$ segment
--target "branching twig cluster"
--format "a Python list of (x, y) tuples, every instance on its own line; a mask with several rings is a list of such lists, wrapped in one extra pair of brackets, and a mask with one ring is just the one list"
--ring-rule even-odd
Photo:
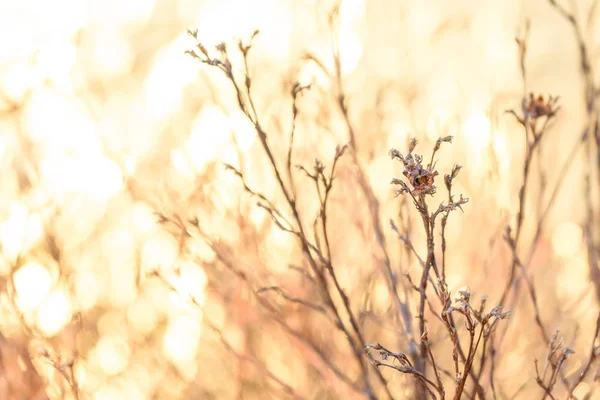
[[(393, 179), (392, 184), (399, 186), (396, 195), (404, 194), (409, 195), (424, 224), (427, 240), (427, 258), (422, 264), (423, 269), (419, 286), (411, 284), (420, 297), (418, 313), (421, 344), (419, 357), (415, 362), (415, 366), (405, 366), (396, 370), (416, 376), (431, 396), (435, 398), (434, 390), (442, 400), (446, 393), (440, 373), (441, 369), (432, 351), (426, 326), (425, 311), (426, 303), (435, 316), (434, 308), (427, 296), (428, 286), (433, 290), (439, 299), (442, 307), (439, 317), (446, 329), (453, 346), (452, 357), (455, 371), (454, 378), (456, 386), (453, 398), (457, 400), (463, 396), (467, 379), (470, 375), (482, 337), (487, 338), (496, 327), (498, 320), (507, 318), (510, 313), (502, 311), (502, 307), (496, 307), (486, 314), (484, 310), (486, 302), (485, 296), (477, 310), (471, 306), (471, 291), (459, 291), (460, 296), (453, 304), (445, 277), (446, 266), (445, 261), (445, 227), (450, 213), (469, 201), (461, 195), (456, 200), (451, 190), (462, 166), (456, 165), (452, 168), (451, 173), (444, 176), (444, 183), (448, 193), (447, 204), (442, 203), (432, 212), (426, 198), (436, 193), (435, 177), (439, 175), (435, 168), (435, 156), (443, 142), (452, 143), (452, 136), (439, 138), (435, 143), (430, 160), (427, 165), (423, 165), (423, 156), (414, 153), (417, 143), (416, 139), (412, 139), (409, 144), (408, 153), (404, 155), (394, 148), (390, 152), (391, 157), (400, 161), (404, 167), (403, 174), (408, 182), (401, 179)], [(436, 219), (441, 215), (442, 221), (442, 265), (440, 270), (436, 259), (435, 232)], [(463, 316), (468, 337), (468, 347), (466, 351), (462, 348), (458, 330), (453, 316), (456, 312)], [(431, 364), (437, 383), (427, 379), (426, 362)], [(412, 250), (417, 253), (409, 239), (400, 234), (396, 226), (392, 221), (392, 227)], [(477, 380), (474, 385), (480, 394), (484, 392)], [(431, 274), (435, 275), (437, 285), (427, 285), (433, 281)], [(382, 350), (382, 345), (373, 345), (368, 348)], [(376, 361), (375, 366), (388, 366), (387, 364)], [(389, 352), (384, 350), (380, 354), (387, 358)], [(427, 393), (421, 392), (418, 398), (425, 398)]]
[(573, 354), (573, 350), (564, 346), (563, 338), (558, 338), (559, 330), (555, 330), (550, 340), (543, 373), (540, 376), (540, 373), (537, 359), (535, 359), (536, 381), (539, 386), (544, 390), (545, 395), (541, 398), (544, 399), (548, 396), (553, 399), (555, 399), (552, 393), (554, 386), (556, 383), (560, 372), (569, 356)]
[[(299, 96), (313, 86), (296, 83), (291, 88), (291, 125), (287, 133), (287, 149), (282, 157), (273, 149), (273, 136), (264, 125), (253, 94), (253, 82), (249, 72), (249, 58), (257, 30), (248, 42), (238, 41), (236, 47), (222, 43), (209, 50), (201, 42), (196, 31), (189, 31), (196, 42), (188, 54), (203, 64), (221, 71), (232, 87), (238, 107), (254, 128), (284, 204), (280, 204), (249, 183), (243, 170), (227, 163), (225, 167), (238, 177), (244, 190), (258, 201), (257, 205), (268, 215), (275, 226), (295, 239), (303, 261), (293, 268), (309, 284), (313, 297), (297, 294), (292, 287), (276, 281), (263, 285), (233, 260), (233, 251), (222, 242), (206, 234), (199, 220), (161, 215), (162, 222), (174, 222), (182, 226), (182, 237), (197, 237), (208, 244), (221, 264), (232, 273), (250, 290), (252, 298), (274, 322), (316, 356), (320, 363), (313, 365), (321, 376), (332, 374), (352, 390), (369, 398), (394, 398), (381, 368), (370, 369), (362, 351), (367, 351), (371, 365), (395, 370), (416, 379), (414, 398), (445, 398), (450, 391), (454, 400), (465, 397), (485, 399), (490, 393), (497, 398), (495, 374), (500, 350), (508, 328), (498, 329), (499, 322), (511, 314), (504, 309), (516, 307), (522, 281), (533, 306), (535, 323), (549, 350), (543, 372), (535, 362), (536, 384), (543, 389), (543, 397), (556, 398), (553, 392), (560, 381), (566, 388), (570, 397), (596, 363), (598, 331), (594, 337), (589, 359), (579, 377), (570, 384), (563, 368), (572, 350), (564, 346), (557, 332), (550, 334), (542, 316), (533, 277), (529, 270), (533, 255), (543, 235), (546, 222), (571, 164), (582, 144), (597, 132), (595, 121), (595, 91), (585, 90), (590, 121), (560, 169), (556, 180), (550, 186), (542, 166), (542, 145), (560, 108), (558, 97), (527, 93), (526, 71), (527, 37), (517, 39), (524, 90), (520, 110), (508, 110), (523, 129), (524, 155), (515, 221), (505, 228), (504, 239), (511, 254), (507, 280), (501, 291), (497, 306), (486, 312), (487, 297), (483, 296), (480, 304), (474, 307), (471, 290), (458, 291), (458, 298), (453, 299), (446, 278), (448, 267), (446, 229), (451, 212), (462, 208), (470, 199), (453, 193), (453, 183), (462, 168), (456, 164), (442, 179), (448, 195), (445, 201), (432, 207), (431, 198), (437, 194), (437, 156), (443, 144), (452, 142), (452, 135), (438, 138), (428, 159), (415, 152), (417, 139), (410, 140), (406, 154), (392, 148), (389, 155), (402, 164), (404, 178), (391, 180), (397, 187), (396, 196), (403, 195), (414, 206), (423, 225), (426, 241), (423, 257), (412, 242), (407, 227), (391, 221), (391, 228), (421, 266), (419, 279), (403, 273), (417, 301), (412, 308), (408, 294), (402, 301), (398, 289), (397, 273), (393, 269), (380, 220), (379, 202), (368, 181), (357, 146), (357, 132), (351, 121), (348, 97), (344, 91), (339, 43), (332, 41), (333, 71), (328, 71), (327, 64), (314, 55), (308, 53), (304, 59), (316, 64), (332, 81), (336, 87), (335, 101), (348, 132), (348, 144), (337, 146), (329, 168), (319, 158), (309, 167), (295, 161), (294, 148), (298, 134)], [(389, 351), (383, 344), (367, 344), (360, 310), (341, 283), (340, 272), (344, 266), (337, 263), (332, 244), (332, 223), (328, 212), (339, 162), (345, 153), (349, 153), (359, 191), (367, 203), (378, 250), (377, 255), (398, 320), (407, 336), (406, 353)], [(353, 365), (340, 365), (339, 360), (323, 351), (323, 343), (289, 323), (284, 314), (285, 307), (294, 307), (323, 317), (345, 340)], [(580, 47), (583, 71), (587, 83), (594, 88), (589, 59), (581, 31), (575, 18), (555, 1), (549, 2), (574, 26)], [(307, 215), (298, 208), (298, 173), (311, 183), (317, 207), (316, 215)], [(524, 227), (532, 213), (528, 206), (535, 179), (535, 160), (538, 164), (540, 198), (533, 237), (525, 240)], [(436, 347), (439, 340), (430, 334), (428, 315), (440, 322), (444, 338), (451, 347), (452, 368), (445, 368), (443, 357)], [(592, 224), (593, 206), (588, 202), (588, 245), (592, 272), (597, 258)], [(259, 358), (250, 354), (235, 354), (238, 359), (248, 360), (260, 370), (269, 371)], [(291, 397), (302, 397), (291, 384), (279, 380), (278, 385)], [(330, 15), (330, 25), (334, 30), (338, 11), (337, 7)], [(435, 242), (438, 236), (441, 243), (439, 252)]]
[(75, 359), (71, 357), (64, 357), (59, 354), (53, 354), (46, 348), (39, 349), (39, 357), (54, 368), (64, 379), (67, 383), (75, 400), (80, 400), (80, 391), (74, 369)]
[[(296, 168), (307, 176), (313, 183), (319, 203), (319, 210), (312, 223), (312, 237), (309, 236), (310, 229), (304, 221), (297, 206), (297, 199), (293, 176), (293, 143), (296, 126), (295, 121), (299, 111), (296, 102), (297, 95), (307, 88), (296, 83), (292, 90), (292, 110), (293, 122), (290, 131), (290, 139), (285, 171), (280, 167), (269, 142), (269, 136), (259, 119), (259, 115), (252, 96), (252, 80), (249, 74), (248, 59), (252, 43), (245, 44), (239, 40), (237, 48), (243, 59), (242, 78), (238, 77), (231, 61), (228, 47), (223, 43), (216, 46), (216, 55), (212, 56), (198, 40), (197, 32), (189, 31), (190, 35), (197, 41), (195, 49), (187, 52), (194, 58), (207, 65), (217, 68), (223, 72), (232, 85), (236, 96), (239, 108), (254, 126), (260, 140), (264, 153), (268, 159), (279, 188), (287, 203), (287, 210), (282, 210), (258, 191), (250, 188), (245, 179), (243, 172), (230, 165), (225, 165), (239, 177), (246, 191), (259, 199), (258, 205), (268, 213), (275, 225), (296, 238), (302, 250), (313, 283), (318, 291), (320, 300), (308, 308), (322, 312), (332, 318), (336, 328), (345, 336), (354, 358), (361, 371), (362, 389), (368, 397), (374, 399), (376, 396), (362, 351), (366, 343), (349, 298), (341, 286), (331, 256), (332, 252), (329, 238), (331, 226), (327, 222), (327, 207), (333, 185), (338, 160), (344, 155), (347, 146), (340, 146), (336, 148), (330, 171), (326, 173), (326, 167), (320, 160), (316, 160), (312, 170), (298, 164)], [(256, 291), (257, 296), (272, 291), (279, 293), (283, 299), (300, 304), (308, 304), (288, 294), (285, 288), (271, 286), (268, 290), (260, 289)], [(388, 397), (392, 396), (381, 373), (377, 372), (376, 376)], [(344, 381), (356, 386), (352, 379), (340, 371)], [(247, 281), (247, 276), (243, 274), (238, 275)], [(255, 38), (259, 31), (255, 31), (251, 39)], [(269, 308), (264, 301), (260, 303)], [(291, 212), (292, 218), (286, 217)]]
[(584, 91), (583, 95), (586, 108), (586, 117), (581, 136), (580, 143), (584, 145), (584, 158), (586, 167), (584, 169), (584, 195), (586, 202), (586, 215), (585, 234), (590, 274), (595, 287), (597, 300), (600, 300), (600, 235), (597, 224), (593, 224), (598, 219), (598, 210), (594, 206), (593, 193), (594, 193), (592, 180), (594, 170), (596, 177), (596, 191), (600, 189), (600, 123), (598, 119), (598, 97), (600, 93), (600, 86), (596, 81), (594, 67), (585, 35), (585, 30), (593, 27), (597, 1), (593, 1), (587, 12), (588, 18), (588, 26), (584, 27), (576, 16), (574, 11), (570, 11), (555, 0), (549, 0), (550, 5), (567, 21), (572, 28), (579, 52), (579, 63), (583, 81)]

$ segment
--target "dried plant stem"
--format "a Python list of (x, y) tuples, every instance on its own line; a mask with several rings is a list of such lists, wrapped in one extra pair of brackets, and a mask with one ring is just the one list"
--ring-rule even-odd
[[(343, 331), (352, 349), (354, 355), (363, 371), (362, 376), (369, 398), (376, 399), (371, 386), (365, 364), (362, 357), (362, 349), (365, 343), (355, 318), (351, 310), (348, 298), (340, 286), (331, 264), (328, 265), (328, 270), (333, 280), (336, 289), (341, 297), (352, 327), (359, 340), (359, 345), (355, 344), (351, 334), (345, 325), (330, 294), (327, 281), (319, 269), (311, 254), (309, 249), (305, 242), (301, 241), (302, 248), (315, 274), (318, 278), (326, 301), (336, 316), (338, 325)], [(267, 141), (267, 135), (261, 127), (258, 120), (254, 121), (251, 116), (247, 113), (248, 118), (254, 123), (263, 147), (270, 161), (280, 187), (291, 209), (295, 219), (301, 236), (306, 237), (304, 230), (295, 202), (286, 189)], [(384, 384), (387, 390), (383, 377), (379, 375)], [(251, 98), (250, 93), (247, 97)]]
[(395, 353), (387, 349), (378, 343), (373, 344), (366, 345), (366, 351), (369, 352), (372, 350), (378, 351), (383, 360), (393, 359), (398, 362), (399, 365), (382, 362), (371, 357), (371, 363), (377, 367), (385, 367), (393, 369), (405, 374), (412, 375), (423, 385), (424, 390), (428, 393), (435, 399), (436, 397), (432, 389), (437, 391), (440, 396), (440, 400), (444, 398), (444, 391), (443, 386), (440, 386), (428, 378), (414, 367), (407, 356), (402, 353)]
[(470, 339), (469, 353), (464, 368), (463, 378), (461, 380), (457, 388), (455, 393), (454, 400), (458, 400), (461, 398), (466, 382), (471, 370), (476, 352), (482, 337), (483, 331), (483, 326), (480, 330), (476, 341), (474, 340), (475, 336), (475, 327), (471, 328), (473, 329), (469, 329)]
[[(471, 372), (480, 343), (486, 329), (493, 329), (497, 320), (506, 318), (510, 313), (501, 313), (501, 307), (497, 307), (484, 316), (485, 298), (478, 311), (471, 308), (471, 293), (467, 291), (459, 291), (460, 298), (456, 300), (458, 306), (452, 306), (452, 299), (445, 280), (439, 270), (435, 253), (435, 240), (434, 235), (436, 218), (442, 214), (442, 224), (446, 225), (449, 212), (459, 208), (469, 200), (460, 196), (460, 200), (455, 201), (452, 194), (452, 182), (462, 167), (455, 165), (451, 174), (445, 175), (444, 182), (448, 192), (448, 203), (439, 205), (436, 211), (431, 213), (425, 196), (435, 194), (434, 178), (439, 174), (433, 168), (434, 156), (425, 168), (422, 163), (423, 156), (412, 153), (417, 143), (415, 138), (409, 142), (409, 153), (405, 155), (394, 149), (390, 151), (392, 158), (400, 160), (404, 165), (404, 174), (411, 186), (399, 179), (393, 179), (391, 184), (400, 185), (397, 194), (407, 194), (411, 196), (415, 207), (421, 216), (427, 239), (427, 258), (422, 264), (422, 275), (418, 286), (413, 285), (409, 274), (407, 278), (419, 295), (418, 317), (421, 336), (420, 356), (415, 360), (415, 369), (422, 375), (426, 375), (425, 363), (429, 360), (438, 383), (440, 395), (444, 395), (440, 370), (431, 350), (426, 329), (425, 306), (428, 305), (433, 315), (437, 315), (427, 297), (428, 282), (432, 281), (430, 274), (432, 270), (437, 278), (437, 290), (435, 283), (431, 286), (441, 301), (443, 308), (439, 318), (447, 329), (453, 345), (453, 356), (456, 385), (454, 400), (459, 400), (464, 395), (471, 397), (465, 390), (466, 382), (469, 376), (473, 377), (476, 392), (483, 397), (484, 391), (478, 380)], [(458, 333), (452, 315), (453, 311), (464, 315), (466, 328), (469, 333), (469, 352), (465, 355), (461, 348)], [(443, 142), (452, 142), (452, 136), (437, 139), (433, 152), (435, 154)], [(396, 226), (392, 222), (392, 228), (415, 254), (414, 248), (408, 239), (400, 234)], [(417, 391), (416, 396), (420, 399), (426, 397), (426, 393)], [(459, 361), (459, 354), (464, 366), (461, 372)], [(442, 228), (443, 242), (445, 239), (445, 232)], [(494, 321), (489, 327), (490, 319)], [(478, 333), (477, 326), (481, 326)]]
[(374, 230), (376, 239), (383, 257), (383, 263), (387, 277), (386, 281), (393, 300), (398, 311), (400, 319), (403, 323), (404, 329), (409, 337), (413, 335), (412, 319), (408, 307), (400, 298), (398, 291), (397, 275), (392, 271), (391, 260), (387, 248), (386, 241), (380, 219), (380, 204), (367, 179), (366, 174), (358, 157), (358, 151), (356, 143), (356, 135), (350, 119), (341, 73), (341, 58), (338, 46), (334, 45), (335, 75), (338, 92), (337, 102), (348, 132), (352, 159), (357, 171), (357, 181), (361, 190), (367, 201)]
[[(318, 245), (311, 245), (307, 237), (305, 229), (297, 208), (293, 189), (287, 188), (268, 141), (268, 135), (261, 125), (251, 91), (251, 80), (248, 67), (248, 54), (252, 44), (246, 45), (240, 42), (238, 46), (244, 59), (244, 91), (236, 78), (225, 45), (221, 44), (217, 48), (221, 54), (221, 58), (211, 58), (199, 42), (197, 46), (202, 54), (193, 51), (187, 52), (193, 57), (206, 64), (217, 67), (224, 72), (234, 89), (239, 108), (254, 126), (264, 152), (267, 157), (276, 180), (293, 216), (295, 228), (287, 220), (285, 226), (281, 222), (283, 213), (277, 211), (269, 201), (261, 206), (270, 213), (275, 223), (283, 230), (293, 234), (299, 239), (302, 250), (315, 278), (320, 292), (325, 303), (332, 313), (336, 321), (336, 325), (344, 334), (350, 346), (353, 355), (362, 370), (361, 376), (367, 397), (373, 400), (376, 398), (369, 376), (366, 362), (362, 356), (362, 350), (366, 344), (357, 321), (351, 308), (349, 299), (340, 285), (329, 256), (331, 252), (327, 243), (327, 256), (322, 254)], [(332, 296), (332, 289), (325, 273), (328, 273), (333, 283), (333, 288), (342, 301), (344, 311), (350, 323), (348, 328), (342, 315)], [(326, 201), (328, 193), (331, 188), (329, 185), (321, 205), (321, 221), (326, 242), (328, 243), (326, 217)], [(381, 373), (377, 370), (376, 375), (383, 387), (388, 398), (393, 398)], [(288, 170), (291, 163), (291, 149), (289, 149), (287, 158)], [(196, 32), (189, 32), (197, 41)], [(242, 173), (237, 170), (236, 174), (243, 179)], [(332, 185), (333, 171), (328, 184)], [(336, 153), (336, 161), (343, 152)], [(292, 135), (295, 129), (295, 119), (292, 128)], [(293, 111), (297, 113), (294, 103)], [(320, 192), (317, 181), (317, 191)], [(259, 197), (264, 200), (264, 196)]]
[[(529, 183), (531, 179), (531, 167), (533, 159), (536, 154), (536, 150), (540, 148), (542, 139), (545, 135), (548, 123), (560, 108), (556, 106), (557, 98), (549, 97), (547, 103), (542, 96), (536, 98), (531, 93), (528, 101), (525, 94), (522, 100), (522, 117), (513, 110), (508, 110), (524, 128), (525, 151), (522, 176), (522, 182), (518, 196), (518, 206), (514, 228), (507, 227), (505, 238), (511, 251), (512, 257), (509, 276), (500, 298), (500, 305), (506, 305), (509, 294), (514, 293), (515, 302), (518, 296), (518, 284), (521, 277), (525, 277), (529, 294), (534, 308), (535, 320), (545, 341), (550, 340), (542, 321), (534, 287), (527, 273), (526, 267), (519, 261), (519, 250), (524, 222), (526, 199)], [(491, 357), (490, 380), (494, 396), (496, 396), (494, 381), (496, 351), (505, 336), (506, 329), (497, 342), (496, 335), (493, 331), (490, 341)], [(517, 40), (520, 58), (520, 65), (524, 88), (527, 84), (525, 59), (527, 47), (527, 36), (529, 32), (529, 23), (524, 37)], [(535, 237), (529, 248), (529, 263), (542, 230), (543, 222), (554, 200), (554, 193), (545, 210), (539, 217)], [(483, 373), (487, 358), (483, 356), (479, 369), (479, 376)], [(538, 128), (539, 119), (543, 119), (542, 126)], [(517, 269), (521, 269), (521, 275), (517, 278)], [(560, 185), (562, 178), (560, 176), (556, 188)], [(537, 154), (539, 159), (540, 152), (538, 150)], [(571, 160), (566, 161), (568, 166)]]
[[(423, 195), (418, 200), (427, 237), (427, 257), (423, 269), (420, 282), (419, 291), (420, 295), (418, 312), (419, 324), (419, 330), (422, 338), (426, 333), (425, 307), (427, 296), (427, 286), (429, 279), (430, 269), (433, 269), (439, 280), (440, 276), (435, 256), (435, 242), (434, 238), (435, 224), (435, 217), (430, 216), (427, 204)], [(428, 348), (426, 341), (421, 341), (420, 350), (420, 356), (416, 365), (418, 370), (425, 373), (425, 362), (427, 358)]]
[[(225, 338), (221, 330), (205, 316), (202, 323), (216, 333), (220, 342), (228, 352), (235, 356), (239, 360), (248, 362), (252, 364), (270, 379), (277, 383), (287, 395), (297, 400), (301, 400), (305, 397), (300, 396), (294, 389), (275, 375), (260, 361), (249, 355), (241, 354), (234, 349)], [(195, 307), (203, 311), (203, 307), (196, 298), (188, 293), (180, 293), (182, 295)], [(171, 290), (176, 293), (179, 293), (179, 292), (165, 276), (157, 272), (154, 275), (162, 281)]]
[(384, 271), (387, 286), (405, 331), (408, 337), (413, 337), (413, 343), (417, 342), (413, 332), (411, 313), (407, 304), (401, 300), (398, 291), (397, 274), (393, 271), (384, 233), (380, 219), (380, 204), (369, 183), (365, 172), (358, 157), (358, 151), (355, 130), (350, 118), (342, 75), (342, 66), (340, 48), (338, 41), (338, 31), (336, 27), (339, 16), (339, 2), (331, 11), (329, 15), (329, 23), (331, 31), (331, 48), (334, 64), (334, 72), (330, 73), (323, 62), (316, 57), (308, 54), (305, 57), (313, 62), (328, 76), (334, 79), (337, 90), (336, 102), (340, 111), (348, 133), (352, 159), (356, 169), (357, 181), (360, 189), (368, 204), (371, 220), (378, 246), (383, 257), (382, 263), (384, 267)]
[[(544, 341), (548, 341), (548, 333), (541, 320), (537, 298), (533, 285), (527, 273), (528, 268), (532, 261), (533, 256), (537, 248), (546, 221), (550, 211), (555, 203), (557, 197), (561, 187), (565, 180), (566, 176), (585, 140), (588, 135), (586, 130), (572, 147), (560, 169), (549, 198), (538, 219), (535, 232), (531, 242), (527, 257), (527, 261), (523, 264), (518, 257), (515, 259), (517, 268), (519, 266), (520, 273), (514, 280), (514, 284), (518, 285), (521, 279), (525, 279), (527, 286), (527, 291), (530, 296), (534, 310), (534, 317)], [(516, 248), (516, 244), (509, 236), (505, 237), (513, 255), (517, 253)], [(511, 309), (516, 303), (521, 291), (514, 291), (514, 297), (511, 302)], [(483, 357), (479, 369), (481, 375), (488, 357)], [(494, 380), (491, 378), (491, 387), (493, 392), (495, 392)], [(491, 377), (494, 373), (494, 364), (490, 372)], [(495, 349), (491, 349), (495, 354)]]
[(573, 399), (573, 393), (577, 387), (581, 384), (590, 370), (592, 365), (597, 359), (599, 347), (595, 344), (600, 335), (600, 314), (599, 312), (596, 322), (596, 326), (593, 338), (592, 339), (591, 347), (588, 360), (582, 372), (578, 376), (576, 381), (569, 387), (567, 399)]
[(440, 398), (443, 400), (445, 397), (445, 391), (444, 387), (438, 367), (434, 356), (432, 352), (428, 337), (427, 338), (427, 333), (426, 331), (422, 340), (425, 344), (427, 348), (429, 359), (432, 365), (433, 369), (437, 382), (437, 387), (440, 394)]
[(529, 128), (525, 124), (526, 138), (526, 151), (522, 177), (523, 182), (519, 191), (519, 204), (517, 214), (516, 227), (513, 234), (509, 231), (510, 239), (513, 244), (511, 248), (513, 260), (511, 265), (509, 278), (502, 293), (500, 300), (500, 304), (505, 304), (516, 277), (516, 273), (518, 265), (517, 261), (518, 255), (518, 249), (523, 223), (525, 212), (525, 206), (527, 189), (530, 178), (530, 168), (534, 155), (535, 149), (540, 142), (542, 134), (539, 134), (530, 144), (528, 137)]
[[(600, 132), (598, 128), (598, 112), (596, 102), (599, 93), (595, 80), (590, 56), (583, 33), (582, 27), (577, 20), (574, 13), (567, 10), (555, 0), (548, 0), (551, 6), (571, 25), (578, 46), (580, 67), (584, 82), (584, 98), (586, 106), (587, 118), (584, 129), (585, 141), (585, 160), (586, 166), (591, 164), (591, 156), (596, 153), (596, 171), (598, 178), (598, 187), (600, 187)], [(596, 292), (596, 297), (600, 302), (600, 251), (592, 222), (596, 220), (592, 197), (591, 176), (592, 168), (585, 167), (584, 172), (584, 196), (586, 200), (586, 216), (585, 233), (590, 273)], [(596, 4), (593, 2), (587, 14), (592, 15)]]

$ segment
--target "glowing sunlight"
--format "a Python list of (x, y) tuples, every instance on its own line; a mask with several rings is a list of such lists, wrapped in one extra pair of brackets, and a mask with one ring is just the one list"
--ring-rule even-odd
[(600, 398), (600, 365), (597, 351), (600, 292), (600, 142), (596, 121), (600, 112), (598, 66), (600, 8), (581, 0), (380, 1), (358, 0), (24, 0), (6, 1), (0, 9), (0, 335), (0, 400), (301, 399), (395, 400), (514, 398)]

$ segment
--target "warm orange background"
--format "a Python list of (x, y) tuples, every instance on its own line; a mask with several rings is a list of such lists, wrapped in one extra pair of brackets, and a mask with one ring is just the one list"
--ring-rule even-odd
[[(338, 382), (317, 381), (310, 372), (314, 359), (259, 310), (244, 284), (221, 268), (213, 251), (199, 237), (188, 240), (182, 253), (177, 230), (156, 224), (155, 211), (197, 219), (207, 234), (220, 241), (240, 269), (246, 270), (257, 287), (278, 283), (306, 296), (313, 294), (287, 266), (302, 263), (297, 242), (277, 228), (220, 161), (241, 167), (254, 188), (283, 205), (253, 128), (236, 107), (231, 86), (222, 75), (183, 54), (194, 44), (185, 29), (198, 27), (199, 37), (207, 47), (261, 30), (249, 60), (257, 106), (283, 165), (291, 114), (289, 89), (294, 81), (316, 84), (301, 100), (294, 162), (311, 167), (316, 156), (329, 166), (336, 146), (348, 142), (346, 127), (333, 101), (334, 82), (301, 57), (307, 50), (332, 67), (327, 14), (334, 2), (314, 0), (215, 0), (45, 1), (26, 0), (0, 3), (0, 272), (3, 282), (0, 298), (0, 329), (7, 349), (21, 346), (47, 384), (46, 393), (52, 399), (73, 398), (63, 378), (37, 355), (41, 348), (75, 361), (74, 370), (83, 399), (190, 399), (277, 398), (283, 396), (252, 362), (239, 363), (207, 324), (217, 328), (235, 351), (257, 360), (309, 399), (355, 396)], [(551, 188), (584, 123), (583, 93), (576, 44), (570, 26), (543, 0), (368, 1), (345, 0), (341, 8), (339, 33), (343, 78), (361, 162), (382, 205), (380, 216), (396, 271), (418, 275), (419, 266), (389, 228), (389, 218), (398, 219), (400, 209), (418, 251), (424, 250), (422, 226), (414, 210), (394, 198), (390, 180), (401, 175), (400, 165), (387, 156), (391, 146), (405, 151), (408, 137), (416, 136), (425, 155), (439, 135), (455, 135), (454, 144), (442, 147), (438, 168), (443, 176), (455, 162), (464, 166), (454, 191), (470, 198), (464, 213), (452, 213), (449, 224), (448, 282), (453, 292), (469, 286), (477, 298), (486, 293), (494, 306), (506, 280), (511, 256), (502, 236), (505, 225), (514, 221), (524, 152), (523, 130), (503, 110), (519, 106), (523, 89), (514, 37), (523, 33), (526, 19), (531, 21), (527, 66), (527, 90), (560, 95), (563, 108), (542, 145), (542, 157), (535, 162), (523, 242), (526, 255), (537, 212), (549, 195), (539, 196), (540, 170)], [(542, 317), (550, 328), (557, 328), (577, 353), (566, 370), (578, 368), (588, 348), (598, 306), (590, 283), (583, 237), (582, 159), (578, 156), (569, 171), (538, 246), (530, 270), (539, 293)], [(342, 285), (365, 315), (366, 338), (400, 351), (406, 342), (399, 334), (384, 281), (376, 265), (377, 251), (366, 207), (346, 159), (332, 194), (331, 217), (334, 257)], [(531, 393), (540, 393), (533, 380), (533, 358), (545, 357), (545, 347), (537, 334), (527, 296), (519, 297), (498, 374), (508, 396), (529, 380)], [(325, 323), (291, 307), (285, 312), (289, 323), (308, 331), (343, 365), (346, 342)], [(298, 174), (302, 210), (310, 221), (318, 210), (311, 185)], [(585, 32), (595, 61), (600, 31), (591, 24)], [(386, 373), (399, 394), (408, 380)], [(589, 1), (578, 1), (578, 14), (586, 25)], [(147, 273), (158, 269), (177, 291)], [(9, 366), (23, 370), (24, 361)], [(199, 305), (185, 301), (190, 294)]]

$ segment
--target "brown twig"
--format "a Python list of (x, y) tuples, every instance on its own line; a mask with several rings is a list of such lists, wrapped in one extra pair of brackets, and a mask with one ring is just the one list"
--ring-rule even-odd
[(568, 392), (567, 399), (573, 398), (573, 393), (577, 387), (581, 384), (590, 370), (592, 365), (597, 359), (599, 347), (595, 344), (600, 334), (600, 314), (599, 312), (596, 322), (596, 326), (593, 338), (592, 340), (590, 352), (588, 360), (582, 372), (581, 372), (574, 383), (569, 387)]
[[(363, 372), (361, 375), (367, 395), (370, 399), (375, 399), (366, 364), (361, 354), (365, 343), (359, 326), (350, 306), (349, 299), (339, 284), (329, 257), (321, 253), (319, 249), (319, 244), (311, 245), (306, 236), (304, 227), (297, 208), (294, 191), (287, 188), (268, 141), (268, 135), (261, 125), (251, 92), (251, 80), (248, 67), (248, 55), (252, 43), (246, 44), (239, 42), (238, 47), (244, 59), (244, 91), (235, 76), (226, 45), (222, 44), (217, 45), (218, 58), (213, 58), (197, 39), (197, 32), (189, 31), (190, 35), (197, 40), (196, 50), (187, 51), (191, 56), (203, 63), (221, 69), (232, 84), (238, 101), (239, 108), (253, 124), (279, 187), (294, 217), (295, 227), (288, 223), (284, 226), (278, 217), (283, 214), (269, 203), (259, 204), (270, 213), (275, 223), (284, 231), (292, 233), (299, 239), (302, 250), (312, 270), (325, 303), (331, 310), (337, 322), (337, 326), (345, 335), (355, 358)], [(348, 316), (351, 328), (347, 327), (332, 297), (329, 284), (323, 270), (328, 271), (333, 281), (335, 290), (342, 300), (343, 308)], [(378, 371), (376, 375), (384, 387), (388, 398), (392, 396), (382, 375)], [(287, 164), (291, 164), (291, 150), (288, 150)], [(322, 212), (325, 212), (326, 199), (322, 199)], [(335, 163), (343, 151), (334, 160)], [(330, 192), (331, 186), (325, 191)], [(252, 39), (257, 35), (256, 31)], [(326, 229), (326, 223), (322, 226)]]

